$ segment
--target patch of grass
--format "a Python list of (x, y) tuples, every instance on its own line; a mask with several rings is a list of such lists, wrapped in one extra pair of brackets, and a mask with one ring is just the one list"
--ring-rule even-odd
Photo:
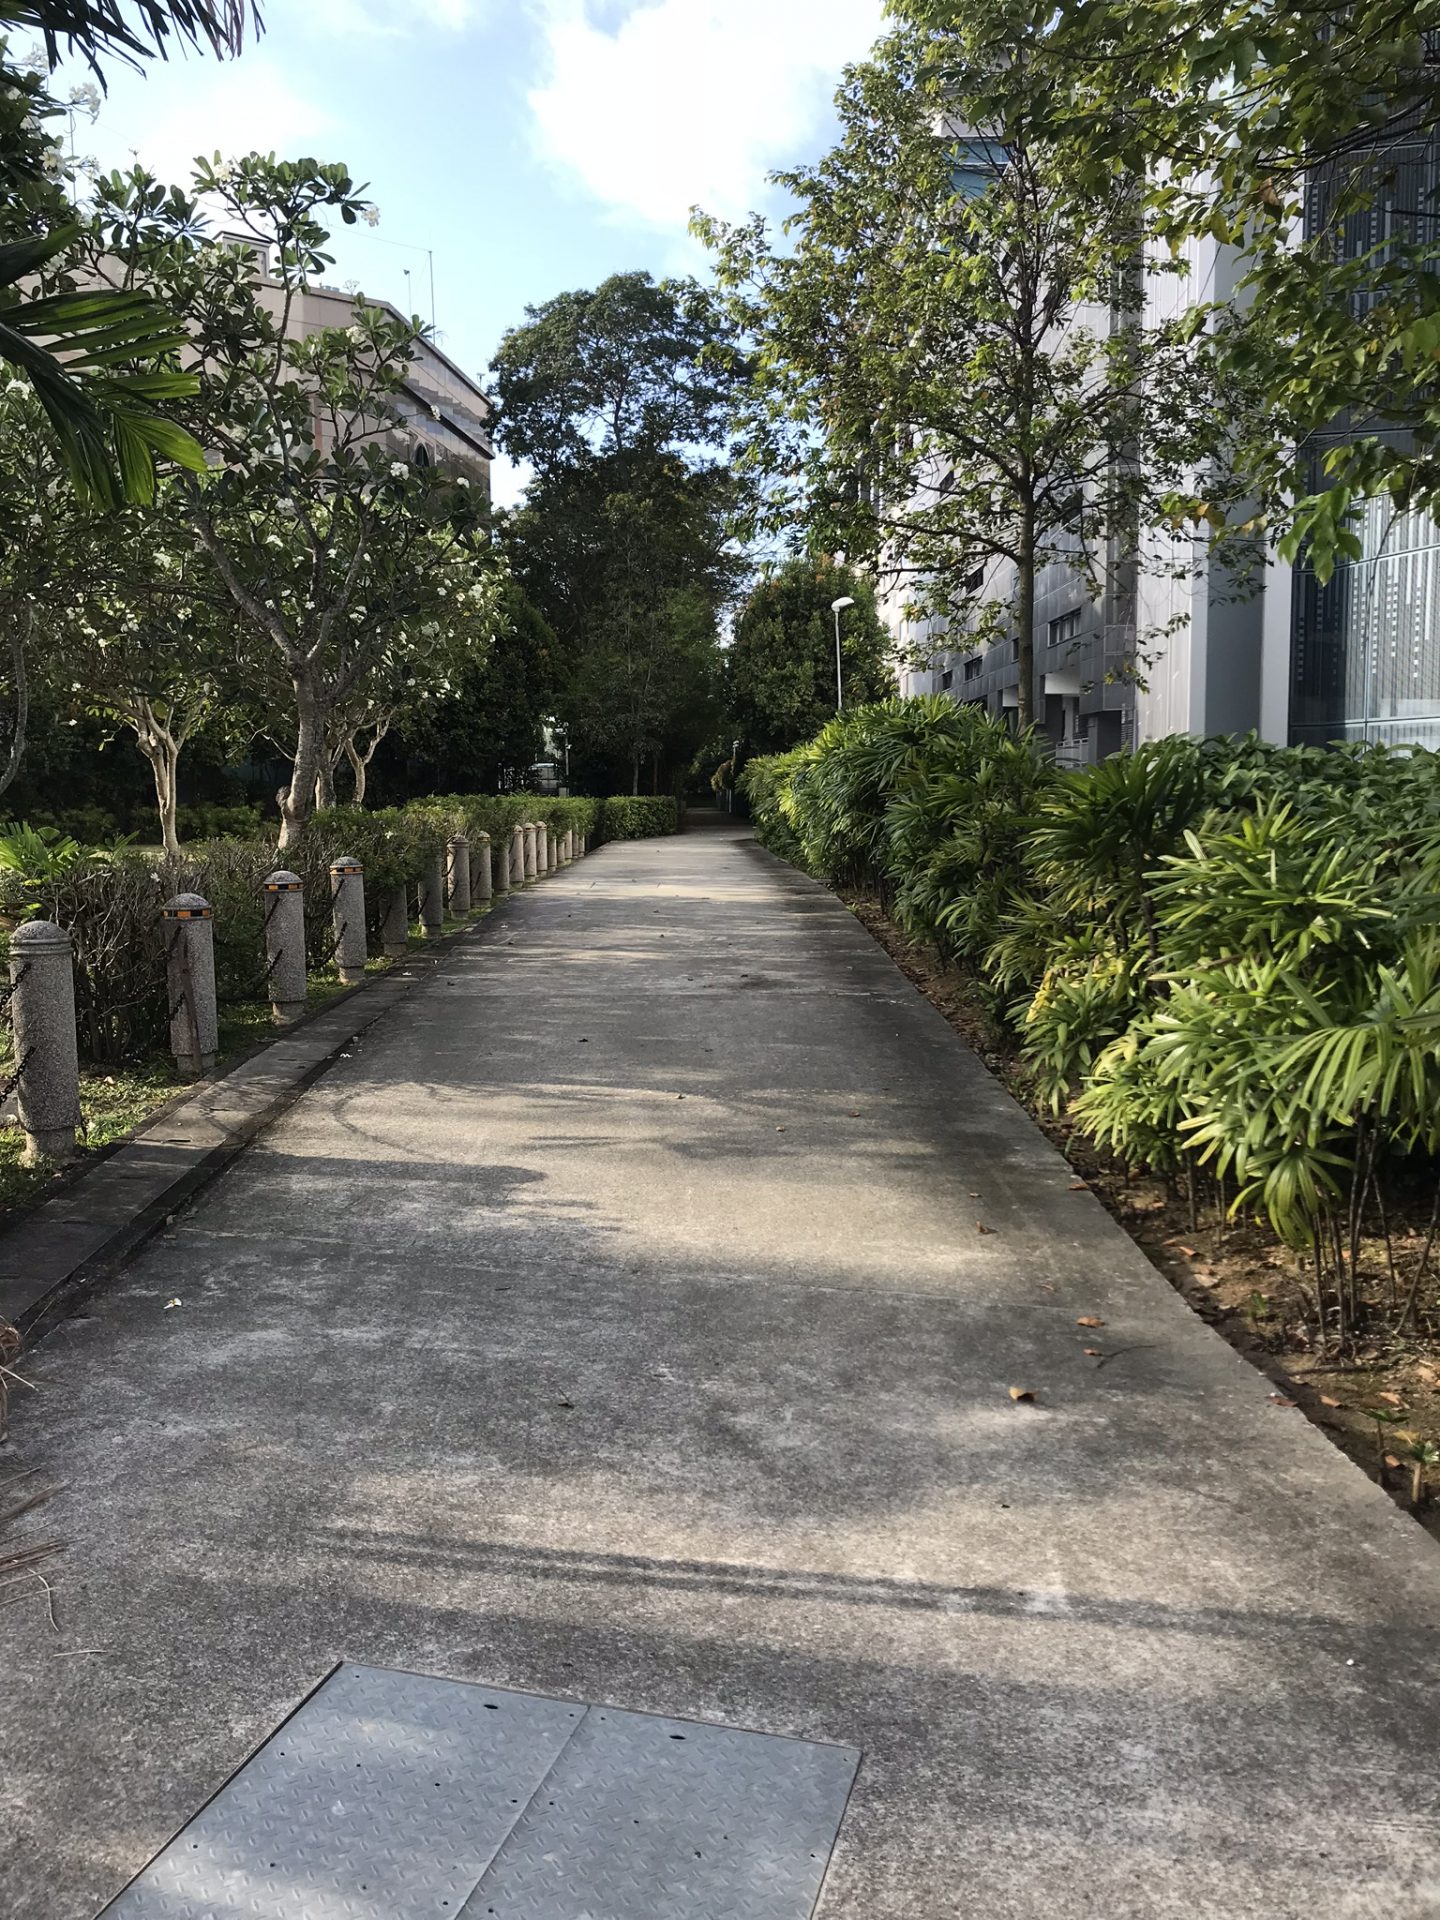
[[(136, 1064), (114, 1068), (82, 1067), (78, 1094), (84, 1126), (82, 1162), (130, 1134), (181, 1088), (170, 1056), (157, 1055)], [(16, 1127), (0, 1131), (0, 1213), (26, 1203), (65, 1175), (49, 1168), (23, 1166), (23, 1135)]]
[[(139, 1061), (118, 1067), (82, 1066), (78, 1083), (84, 1129), (79, 1167), (133, 1133), (163, 1105), (191, 1084), (178, 1079), (172, 1056), (159, 1051)], [(49, 1186), (74, 1175), (74, 1170), (23, 1166), (24, 1137), (17, 1127), (0, 1129), (0, 1216), (41, 1197)], [(267, 1002), (224, 1004), (219, 1010), (218, 1030), (220, 1067), (278, 1035)], [(335, 971), (310, 976), (307, 991), (307, 1013), (320, 1012), (348, 991)], [(366, 974), (384, 973), (392, 962), (383, 958), (368, 961)], [(0, 1078), (8, 1069), (8, 1061), (0, 1061)]]

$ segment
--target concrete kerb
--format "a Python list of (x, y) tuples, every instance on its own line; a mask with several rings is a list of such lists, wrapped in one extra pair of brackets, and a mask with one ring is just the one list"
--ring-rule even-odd
[[(13, 1323), (31, 1344), (112, 1281), (155, 1234), (163, 1229), (323, 1075), (343, 1051), (385, 1015), (402, 996), (441, 965), (457, 945), (479, 936), (501, 900), (485, 913), (415, 951), (389, 971), (366, 980), (176, 1092), (133, 1135), (62, 1173), (38, 1198), (0, 1223), (0, 1323)], [(204, 1145), (204, 1135), (216, 1125), (197, 1111), (207, 1098), (267, 1055), (275, 1058), (275, 1073), (284, 1083), (240, 1120), (223, 1123), (224, 1140)], [(134, 1183), (145, 1192), (142, 1201), (120, 1195), (87, 1207), (86, 1186), (128, 1163), (142, 1169), (163, 1160), (173, 1169)], [(155, 1136), (174, 1130), (194, 1107), (196, 1146), (155, 1145)], [(329, 1025), (321, 1051), (315, 1051), (319, 1035)], [(78, 1232), (77, 1216), (94, 1214)]]

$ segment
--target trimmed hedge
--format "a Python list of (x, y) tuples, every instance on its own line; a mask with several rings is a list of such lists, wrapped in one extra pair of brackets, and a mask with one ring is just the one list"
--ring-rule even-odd
[(599, 804), (599, 836), (603, 841), (655, 837), (676, 833), (679, 827), (679, 809), (675, 798), (666, 796), (611, 796)]
[[(570, 830), (590, 840), (647, 837), (676, 831), (679, 816), (673, 799), (652, 797), (564, 798), (523, 794), (435, 796), (386, 811), (341, 805), (314, 813), (297, 842), (280, 852), (264, 833), (202, 841), (175, 858), (130, 847), (87, 853), (59, 872), (30, 882), (15, 874), (0, 874), (0, 913), (18, 917), (33, 909), (68, 929), (75, 947), (78, 1027), (82, 1054), (94, 1063), (115, 1064), (166, 1046), (168, 1011), (161, 906), (177, 892), (199, 892), (214, 908), (217, 989), (223, 1003), (263, 1004), (266, 999), (262, 881), (276, 867), (290, 868), (305, 880), (307, 963), (313, 973), (330, 963), (333, 945), (330, 864), (342, 854), (361, 862), (365, 873), (367, 941), (372, 956), (381, 952), (380, 927), (387, 895), (398, 886), (418, 887), (429, 863), (458, 832), (474, 841), (484, 832), (497, 844), (518, 823), (541, 820), (557, 834)], [(236, 812), (238, 825), (252, 823), (242, 810), (212, 810)]]
[(461, 832), (473, 841), (483, 832), (490, 834), (492, 841), (498, 841), (518, 824), (541, 821), (558, 833), (570, 829), (576, 834), (594, 838), (601, 802), (592, 799), (551, 797), (523, 793), (503, 795), (440, 795), (409, 802), (406, 812), (442, 820), (447, 837)]

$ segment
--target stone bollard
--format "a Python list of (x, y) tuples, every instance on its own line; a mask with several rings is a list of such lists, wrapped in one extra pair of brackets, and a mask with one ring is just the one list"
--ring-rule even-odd
[(496, 896), (509, 891), (511, 884), (510, 868), (511, 860), (511, 835), (507, 832), (500, 835), (493, 845), (493, 856), (491, 870), (493, 891)]
[(548, 826), (544, 821), (536, 824), (536, 857), (537, 873), (539, 877), (543, 877), (550, 871), (550, 836)]
[(582, 834), (579, 836), (578, 847), (580, 857), (584, 857), (588, 851), (588, 836)]
[(272, 872), (262, 884), (261, 893), (266, 903), (265, 934), (268, 985), (274, 1025), (286, 1026), (301, 1018), (306, 1011), (307, 969), (303, 883), (297, 874), (283, 869)]
[(538, 873), (537, 860), (538, 838), (538, 828), (535, 823), (527, 822), (524, 826), (524, 871), (527, 882), (535, 879)]
[(471, 910), (472, 899), (471, 880), (471, 851), (469, 839), (464, 835), (456, 835), (449, 840), (447, 850), (447, 879), (450, 910), (455, 917), (467, 916)]
[(403, 957), (407, 950), (409, 931), (409, 908), (408, 887), (402, 884), (386, 893), (381, 930), (382, 947), (386, 956), (393, 958)]
[(357, 984), (364, 979), (368, 950), (364, 893), (363, 866), (351, 857), (339, 856), (331, 864), (332, 916), (335, 935), (335, 959), (342, 982), (348, 985)]
[(573, 859), (573, 830), (567, 828), (561, 838), (560, 859), (562, 865), (569, 865)]
[(81, 1123), (72, 944), (68, 933), (52, 922), (34, 919), (18, 927), (10, 942), (9, 960), (11, 1011), (19, 1120), (25, 1136), (24, 1162), (28, 1165), (69, 1162), (77, 1156), (76, 1134)]
[(558, 868), (559, 862), (558, 835), (553, 831), (547, 830), (546, 847), (547, 871), (554, 873)]
[(218, 1051), (218, 1022), (213, 943), (213, 910), (199, 894), (175, 895), (162, 910), (170, 1010), (171, 1048), (181, 1077), (197, 1078), (213, 1069)]
[(428, 861), (424, 870), (419, 892), (420, 932), (426, 938), (438, 937), (443, 933), (444, 919), (444, 858), (438, 851)]
[(510, 843), (509, 883), (512, 890), (523, 885), (526, 877), (525, 860), (525, 838), (523, 825), (517, 825), (512, 829)]
[(472, 849), (472, 896), (482, 903), (487, 903), (492, 899), (494, 890), (494, 878), (491, 840), (488, 833), (481, 833)]

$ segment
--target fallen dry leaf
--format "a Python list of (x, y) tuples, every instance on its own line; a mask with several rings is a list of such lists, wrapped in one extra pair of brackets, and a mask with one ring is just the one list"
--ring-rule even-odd
[(1380, 1399), (1393, 1406), (1400, 1407), (1405, 1404), (1403, 1396), (1391, 1391), (1382, 1391), (1376, 1396)]
[(1393, 1469), (1397, 1469), (1401, 1467), (1402, 1463), (1398, 1457), (1387, 1453), (1384, 1457), (1385, 1465)]
[(976, 1221), (976, 1227), (977, 1231), (982, 1234), (990, 1234), (996, 1231), (983, 1223)]
[(1187, 1258), (1192, 1259), (1196, 1257), (1196, 1248), (1177, 1243), (1177, 1251)]
[(1277, 1392), (1269, 1396), (1270, 1401), (1278, 1406), (1288, 1408), (1294, 1407), (1296, 1403), (1293, 1399)]
[(783, 1126), (777, 1126), (774, 1130), (778, 1133), (783, 1133), (787, 1129)]
[(847, 1110), (847, 1117), (852, 1117), (856, 1118), (861, 1117), (860, 1110)]
[(1082, 1179), (1077, 1179), (1070, 1183), (1069, 1190), (1073, 1192), (1082, 1191), (1089, 1191), (1088, 1183)]
[(1103, 1350), (1094, 1348), (1087, 1347), (1083, 1349), (1084, 1354), (1089, 1357), (1103, 1357)]
[(1101, 1318), (1090, 1315), (1078, 1317), (1076, 1323), (1079, 1327), (1096, 1328), (1102, 1327), (1105, 1323)]
[(1015, 1402), (1033, 1402), (1035, 1398), (1033, 1390), (1012, 1386), (1009, 1390), (1009, 1397)]
[(1332, 1396), (1322, 1394), (1319, 1396), (1321, 1404), (1327, 1407), (1334, 1408), (1338, 1408), (1343, 1405), (1342, 1401)]

